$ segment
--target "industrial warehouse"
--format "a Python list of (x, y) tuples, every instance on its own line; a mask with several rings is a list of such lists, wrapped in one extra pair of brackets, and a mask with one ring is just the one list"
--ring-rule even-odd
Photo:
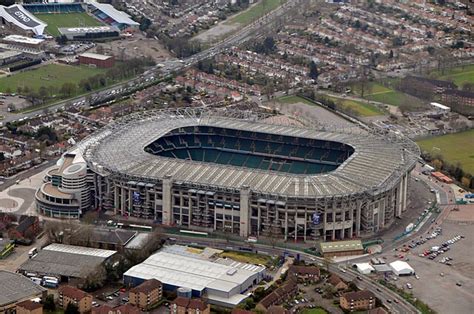
[(151, 256), (142, 263), (133, 267), (124, 273), (124, 283), (128, 286), (136, 286), (149, 279), (156, 279), (162, 282), (164, 290), (173, 291), (181, 287), (180, 292), (189, 291), (189, 297), (201, 297), (205, 295), (210, 303), (223, 306), (234, 307), (247, 297), (243, 293), (260, 282), (265, 276), (266, 267), (237, 262), (230, 259), (220, 258), (214, 259), (215, 255), (223, 251), (210, 249), (211, 253), (196, 253), (194, 249), (183, 246), (174, 245), (164, 248)]
[[(152, 111), (131, 115), (108, 126), (85, 140), (67, 155), (82, 165), (85, 160), (90, 173), (86, 176), (91, 194), (91, 206), (113, 211), (116, 215), (137, 217), (166, 225), (208, 232), (217, 230), (235, 233), (243, 237), (265, 235), (305, 241), (316, 239), (330, 240), (351, 238), (374, 233), (388, 226), (406, 210), (408, 180), (419, 154), (418, 147), (409, 140), (389, 134), (382, 136), (368, 132), (356, 134), (266, 123), (255, 115), (224, 112), (219, 114), (200, 109), (187, 109), (179, 111)], [(55, 211), (59, 215), (69, 216), (68, 212)], [(38, 202), (39, 210), (44, 203)]]
[(67, 282), (73, 279), (84, 278), (96, 270), (98, 266), (102, 265), (110, 260), (117, 252), (112, 250), (107, 250), (54, 243), (46, 246), (20, 266), (19, 272), (31, 278), (38, 279), (40, 282), (44, 276), (51, 276), (55, 278), (60, 282)]

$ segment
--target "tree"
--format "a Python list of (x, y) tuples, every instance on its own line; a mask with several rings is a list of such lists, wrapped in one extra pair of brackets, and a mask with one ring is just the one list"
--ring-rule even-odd
[(391, 60), (394, 56), (393, 50), (390, 50), (389, 57)]
[(69, 302), (66, 308), (64, 313), (67, 314), (79, 314), (79, 311), (78, 306), (71, 301), (72, 302)]
[(5, 159), (5, 157), (4, 152), (0, 152), (0, 162), (4, 161)]
[(464, 187), (469, 187), (471, 180), (469, 177), (465, 176), (463, 178), (462, 176), (461, 183)]
[(38, 95), (42, 102), (44, 103), (49, 96), (49, 91), (46, 87), (42, 86), (41, 86), (38, 91)]
[(105, 284), (107, 277), (107, 273), (105, 269), (102, 265), (100, 265), (92, 272), (90, 272), (84, 280), (83, 284), (81, 285), (82, 289), (86, 290), (87, 291), (92, 291), (96, 290), (100, 288)]
[(76, 85), (72, 83), (68, 82), (65, 82), (61, 87), (59, 91), (63, 96), (64, 97), (69, 97), (73, 95), (75, 93), (76, 89)]
[(44, 310), (51, 311), (49, 312), (53, 312), (56, 310), (56, 306), (54, 300), (54, 295), (50, 294), (49, 293), (43, 302), (43, 306)]
[(65, 45), (67, 42), (67, 37), (64, 35), (60, 35), (62, 36), (57, 36), (55, 39), (58, 45)]
[(313, 79), (313, 80), (317, 80), (318, 76), (319, 76), (319, 72), (316, 63), (313, 61), (312, 60), (309, 66), (310, 70), (309, 73), (309, 77)]
[(443, 162), (439, 159), (434, 159), (432, 163), (436, 170), (438, 170), (438, 171), (442, 169), (443, 165)]

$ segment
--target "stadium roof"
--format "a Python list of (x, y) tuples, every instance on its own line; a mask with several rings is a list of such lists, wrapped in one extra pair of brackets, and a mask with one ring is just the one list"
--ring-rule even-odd
[(110, 26), (93, 26), (91, 27), (62, 27), (58, 28), (59, 32), (64, 35), (72, 35), (83, 34), (96, 33), (120, 31), (116, 27)]
[(18, 35), (9, 35), (2, 38), (2, 41), (18, 43), (25, 44), (33, 45), (37, 45), (42, 43), (46, 40), (38, 38), (32, 38), (24, 36)]
[(322, 253), (326, 253), (339, 252), (357, 250), (363, 250), (363, 248), (362, 244), (360, 240), (351, 240), (347, 241), (324, 242), (323, 241), (320, 245)]
[[(314, 198), (337, 195), (347, 195), (390, 188), (389, 183), (393, 182), (413, 166), (417, 159), (417, 153), (408, 152), (402, 144), (389, 139), (389, 135), (382, 137), (367, 133), (352, 134), (324, 131), (308, 128), (263, 123), (259, 121), (221, 116), (211, 112), (178, 113), (174, 111), (152, 111), (129, 116), (104, 128), (79, 144), (77, 152), (83, 152), (90, 168), (104, 175), (114, 173), (121, 176), (127, 176), (136, 181), (146, 181), (161, 180), (167, 176), (171, 176), (176, 184), (182, 183), (204, 187), (215, 186), (237, 190), (246, 185), (252, 190), (267, 195), (280, 195), (288, 197), (301, 197)], [(334, 171), (328, 173), (312, 175), (291, 174), (233, 166), (177, 159), (153, 155), (144, 151), (146, 146), (172, 130), (182, 127), (199, 125), (245, 130), (257, 132), (341, 142), (354, 147), (354, 153)]]
[(47, 290), (22, 275), (2, 270), (0, 270), (0, 308), (5, 305), (11, 304), (29, 298), (37, 297)]
[(46, 28), (47, 24), (46, 24), (35, 17), (29, 12), (20, 4), (15, 4), (8, 7), (0, 6), (0, 16), (8, 22), (16, 25), (24, 30), (32, 31), (37, 35), (43, 35), (44, 29)]
[(93, 1), (89, 2), (89, 4), (93, 6), (117, 22), (121, 24), (124, 24), (132, 26), (138, 26), (139, 24), (131, 19), (129, 15), (123, 12), (116, 9), (111, 5), (110, 4), (100, 3)]

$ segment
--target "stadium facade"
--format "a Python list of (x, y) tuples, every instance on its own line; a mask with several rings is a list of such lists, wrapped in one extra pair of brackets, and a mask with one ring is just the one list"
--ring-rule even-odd
[(110, 125), (80, 143), (72, 154), (80, 154), (87, 164), (92, 207), (113, 211), (116, 215), (137, 217), (151, 222), (188, 229), (210, 232), (214, 231), (229, 232), (243, 236), (264, 236), (303, 240), (318, 239), (326, 240), (347, 239), (371, 234), (388, 226), (406, 210), (409, 175), (419, 157), (419, 149), (414, 143), (395, 134), (387, 133), (382, 136), (369, 131), (349, 133), (273, 124), (256, 115), (245, 112), (233, 112), (211, 113), (207, 111), (190, 109), (179, 111), (155, 111), (133, 114)]

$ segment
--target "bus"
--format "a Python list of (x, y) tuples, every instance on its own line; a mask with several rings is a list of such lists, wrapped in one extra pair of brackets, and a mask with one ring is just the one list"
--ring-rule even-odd
[(37, 248), (35, 247), (33, 248), (29, 251), (28, 255), (30, 259), (35, 256), (38, 252)]

